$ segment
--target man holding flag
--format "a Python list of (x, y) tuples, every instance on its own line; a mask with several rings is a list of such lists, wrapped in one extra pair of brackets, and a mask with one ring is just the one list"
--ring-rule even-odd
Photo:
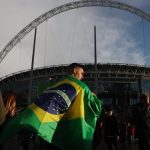
[(92, 147), (92, 140), (97, 118), (100, 115), (101, 111), (102, 102), (94, 95), (92, 93), (89, 89), (87, 85), (81, 81), (79, 81), (83, 79), (84, 71), (83, 66), (77, 63), (74, 63), (69, 66), (70, 75), (61, 81), (46, 89), (36, 100), (36, 101), (8, 123), (0, 135), (0, 143), (14, 134), (22, 128), (26, 128), (34, 132), (43, 139), (50, 143), (55, 145), (62, 150), (78, 150), (76, 149), (90, 150)]

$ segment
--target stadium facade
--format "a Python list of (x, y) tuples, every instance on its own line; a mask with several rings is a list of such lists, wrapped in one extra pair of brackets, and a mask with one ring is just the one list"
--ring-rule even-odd
[[(84, 81), (90, 88), (93, 92), (97, 91), (99, 97), (102, 98), (105, 104), (115, 104), (121, 106), (127, 106), (132, 105), (138, 102), (140, 93), (144, 93), (150, 96), (150, 68), (144, 66), (124, 64), (112, 64), (106, 63), (108, 64), (97, 64), (97, 73), (95, 73), (95, 65), (91, 64), (84, 64), (85, 74)], [(48, 67), (38, 68), (33, 71), (32, 94), (32, 98), (34, 98), (40, 94), (44, 88), (53, 83), (63, 78), (67, 75), (68, 69), (68, 65), (61, 65), (59, 66), (52, 66)], [(0, 88), (2, 91), (11, 90), (17, 92), (17, 100), (19, 104), (24, 103), (28, 103), (29, 92), (30, 78), (30, 69), (25, 71), (16, 73), (5, 77), (0, 79)]]

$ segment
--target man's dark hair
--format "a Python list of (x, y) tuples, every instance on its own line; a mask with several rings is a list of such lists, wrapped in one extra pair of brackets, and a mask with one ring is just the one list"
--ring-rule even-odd
[(69, 73), (71, 73), (72, 72), (74, 68), (78, 67), (83, 68), (83, 65), (78, 63), (73, 63), (69, 65)]

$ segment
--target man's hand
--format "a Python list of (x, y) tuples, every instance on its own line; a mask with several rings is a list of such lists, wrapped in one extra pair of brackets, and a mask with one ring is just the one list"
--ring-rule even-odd
[(96, 96), (96, 94), (92, 92), (92, 95), (95, 96)]

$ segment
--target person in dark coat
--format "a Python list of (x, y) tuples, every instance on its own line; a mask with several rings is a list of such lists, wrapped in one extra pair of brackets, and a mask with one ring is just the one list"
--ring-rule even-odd
[(119, 134), (119, 130), (117, 118), (113, 115), (113, 112), (111, 107), (110, 107), (106, 109), (106, 115), (104, 117), (102, 121), (102, 124), (101, 124), (104, 129), (104, 140), (107, 146), (108, 150), (113, 150), (113, 146), (115, 149), (116, 150), (118, 150), (118, 146)]
[(138, 143), (138, 149), (141, 150), (150, 150), (150, 107), (148, 98), (145, 94), (141, 94), (140, 97), (140, 102), (137, 104), (136, 105), (134, 109), (133, 110), (133, 119), (137, 133)]

